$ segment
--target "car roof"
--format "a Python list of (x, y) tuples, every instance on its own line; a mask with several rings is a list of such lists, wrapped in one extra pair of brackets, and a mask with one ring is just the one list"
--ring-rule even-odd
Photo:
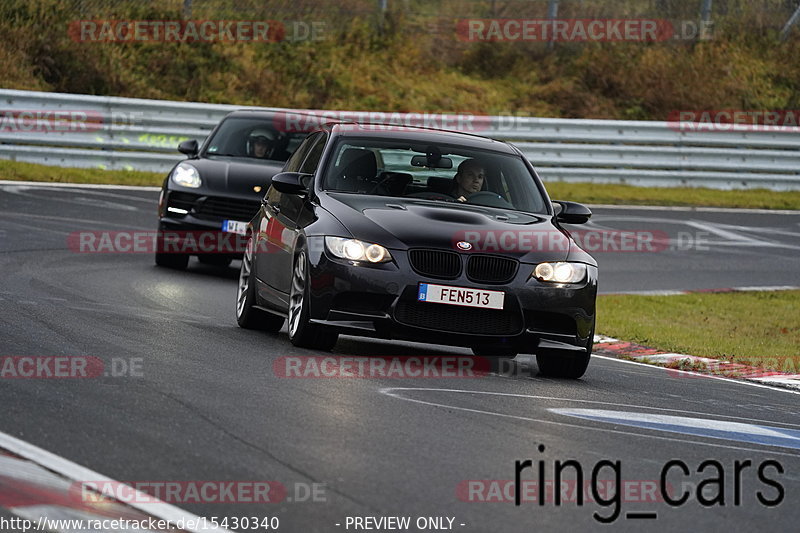
[(396, 139), (411, 140), (415, 142), (455, 144), (465, 147), (498, 151), (513, 154), (517, 154), (512, 146), (505, 142), (474, 134), (440, 129), (392, 124), (337, 122), (323, 125), (323, 129), (329, 129), (335, 136), (383, 139)]
[(290, 111), (293, 116), (298, 115), (323, 119), (315, 124), (309, 124), (310, 128), (302, 131), (309, 133), (313, 131), (326, 130), (337, 136), (383, 139), (390, 139), (394, 138), (410, 140), (415, 142), (456, 144), (471, 148), (493, 150), (511, 154), (517, 154), (512, 146), (505, 142), (475, 134), (442, 129), (383, 123), (363, 123), (338, 120), (313, 112), (264, 108), (266, 109), (242, 109), (231, 112), (224, 118), (235, 117), (242, 117), (272, 119), (277, 115)]

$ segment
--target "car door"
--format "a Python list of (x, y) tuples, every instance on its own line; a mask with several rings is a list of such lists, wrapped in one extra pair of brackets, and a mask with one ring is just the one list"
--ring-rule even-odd
[[(286, 250), (287, 254), (284, 259), (288, 267), (278, 276), (279, 290), (288, 293), (290, 290), (292, 269), (297, 241), (304, 229), (314, 218), (314, 205), (308, 201), (307, 195), (301, 195), (283, 194), (281, 200), (281, 212), (286, 215), (288, 223), (284, 229), (285, 240), (291, 240), (291, 248)], [(313, 187), (313, 177), (316, 172), (327, 141), (327, 134), (321, 131), (314, 141), (298, 172), (310, 175), (305, 184), (307, 188)]]
[[(306, 195), (286, 194), (278, 191), (271, 186), (261, 203), (264, 215), (260, 220), (258, 249), (262, 255), (257, 263), (256, 271), (258, 278), (273, 288), (285, 294), (289, 293), (295, 244), (298, 236), (297, 220), (306, 201)], [(288, 162), (283, 171), (288, 172), (306, 172), (307, 167), (315, 169), (321, 155), (325, 140), (325, 133), (318, 132), (308, 137)]]

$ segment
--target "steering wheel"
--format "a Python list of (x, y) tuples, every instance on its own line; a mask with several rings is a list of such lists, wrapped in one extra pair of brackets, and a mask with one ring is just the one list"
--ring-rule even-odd
[(497, 193), (490, 191), (479, 191), (469, 196), (467, 200), (467, 204), (474, 204), (492, 207), (509, 208), (514, 208), (510, 203)]
[(453, 197), (445, 193), (436, 192), (428, 191), (423, 191), (406, 195), (406, 197), (415, 198), (421, 198), (431, 200), (441, 200), (451, 202), (457, 201)]

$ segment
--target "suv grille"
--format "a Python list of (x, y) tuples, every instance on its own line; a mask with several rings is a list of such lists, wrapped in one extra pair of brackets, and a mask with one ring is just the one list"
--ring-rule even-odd
[(430, 250), (409, 250), (409, 258), (412, 268), (420, 274), (429, 277), (447, 279), (453, 279), (458, 277), (461, 272), (461, 259), (460, 255), (454, 252)]
[(195, 202), (199, 197), (198, 195), (182, 192), (173, 192), (175, 191), (169, 193), (168, 198), (168, 207), (172, 207), (189, 211), (191, 211)]
[(260, 207), (260, 202), (216, 197), (206, 197), (205, 199), (198, 202), (195, 207), (195, 213), (204, 217), (216, 217), (224, 219), (229, 219), (241, 221), (250, 221), (258, 211)]
[(483, 283), (505, 283), (511, 281), (515, 276), (518, 266), (518, 261), (514, 259), (499, 256), (485, 255), (471, 255), (467, 264), (467, 276), (471, 281)]
[(395, 311), (395, 319), (400, 323), (408, 325), (449, 332), (491, 335), (514, 335), (520, 333), (523, 327), (523, 322), (521, 314), (518, 310), (509, 310), (481, 309), (433, 303), (400, 300), (397, 304)]

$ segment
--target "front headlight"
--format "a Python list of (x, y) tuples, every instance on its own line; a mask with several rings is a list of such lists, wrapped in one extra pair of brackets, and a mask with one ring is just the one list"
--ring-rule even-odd
[(586, 275), (586, 265), (582, 263), (560, 262), (554, 262), (550, 263), (539, 263), (531, 275), (540, 281), (558, 283), (578, 283), (584, 280)]
[(353, 261), (360, 261), (372, 263), (379, 263), (391, 261), (392, 257), (387, 249), (381, 245), (363, 242), (358, 240), (338, 237), (326, 236), (325, 241), (326, 247), (331, 254), (340, 258)]
[(184, 163), (180, 163), (174, 170), (172, 174), (172, 181), (176, 184), (183, 187), (196, 188), (200, 187), (201, 183), (201, 179), (198, 170), (191, 165)]

